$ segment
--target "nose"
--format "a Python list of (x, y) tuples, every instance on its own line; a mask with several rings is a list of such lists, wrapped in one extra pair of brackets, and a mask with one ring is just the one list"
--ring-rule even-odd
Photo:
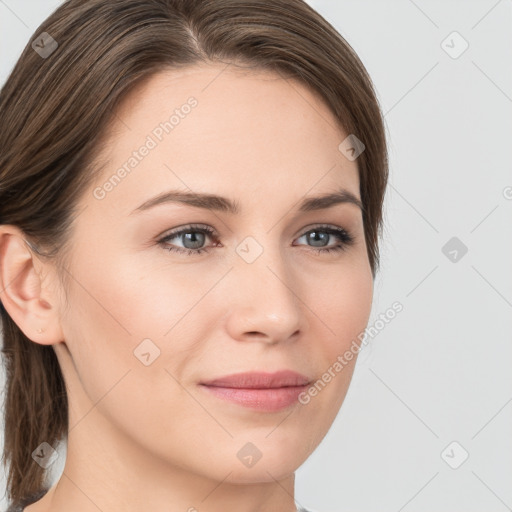
[(232, 338), (241, 341), (262, 341), (268, 344), (276, 344), (296, 337), (301, 329), (306, 329), (306, 317), (304, 313), (304, 303), (297, 288), (297, 279), (293, 272), (293, 268), (287, 265), (279, 251), (266, 250), (256, 261), (249, 263), (241, 259), (236, 262), (230, 276), (231, 287), (227, 306), (228, 312), (226, 328)]

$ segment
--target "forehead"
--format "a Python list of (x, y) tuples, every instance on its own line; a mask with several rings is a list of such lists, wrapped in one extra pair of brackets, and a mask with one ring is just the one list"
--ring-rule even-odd
[(349, 161), (337, 148), (347, 136), (325, 102), (301, 83), (265, 70), (247, 70), (233, 65), (201, 65), (183, 69), (162, 71), (134, 89), (118, 107), (98, 160), (106, 165), (94, 186), (108, 190), (100, 208), (115, 208), (127, 215), (143, 200), (168, 188), (213, 193), (239, 199), (243, 203), (261, 204), (262, 193), (268, 200), (297, 200), (309, 193), (329, 191), (343, 187), (359, 197), (359, 181), (356, 161)]

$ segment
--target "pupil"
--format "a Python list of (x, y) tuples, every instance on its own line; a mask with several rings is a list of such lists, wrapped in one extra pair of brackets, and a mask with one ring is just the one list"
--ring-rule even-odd
[[(187, 238), (185, 239), (191, 241), (194, 245), (191, 247), (187, 247), (186, 243), (184, 244), (186, 248), (192, 249), (196, 249), (200, 247), (204, 242), (204, 238), (205, 234), (204, 233), (187, 233), (183, 235)], [(199, 242), (197, 239), (197, 235), (199, 234)], [(203, 237), (203, 239), (200, 238)]]
[[(323, 240), (321, 239), (330, 236), (326, 233), (322, 232), (316, 232), (314, 231), (310, 233), (311, 241), (315, 242)], [(317, 246), (322, 246), (326, 244), (321, 244)]]

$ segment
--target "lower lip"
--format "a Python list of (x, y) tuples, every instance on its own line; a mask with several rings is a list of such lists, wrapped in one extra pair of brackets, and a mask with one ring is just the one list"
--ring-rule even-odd
[(308, 385), (302, 386), (288, 387), (265, 389), (227, 388), (223, 387), (209, 386), (203, 384), (200, 386), (218, 398), (249, 408), (265, 412), (275, 412), (289, 407), (293, 404), (298, 403), (298, 398), (300, 394), (307, 389)]

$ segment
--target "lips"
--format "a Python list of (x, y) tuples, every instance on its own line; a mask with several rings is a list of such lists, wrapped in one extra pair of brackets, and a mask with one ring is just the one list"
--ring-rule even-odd
[(216, 387), (252, 389), (266, 389), (288, 387), (302, 386), (307, 385), (310, 381), (307, 377), (291, 370), (283, 370), (274, 373), (256, 372), (235, 374), (215, 379), (202, 383), (204, 385)]
[(241, 406), (263, 412), (276, 412), (297, 404), (299, 395), (305, 391), (311, 380), (295, 371), (285, 370), (274, 373), (256, 372), (235, 374), (200, 383), (200, 387), (207, 392), (209, 396)]

